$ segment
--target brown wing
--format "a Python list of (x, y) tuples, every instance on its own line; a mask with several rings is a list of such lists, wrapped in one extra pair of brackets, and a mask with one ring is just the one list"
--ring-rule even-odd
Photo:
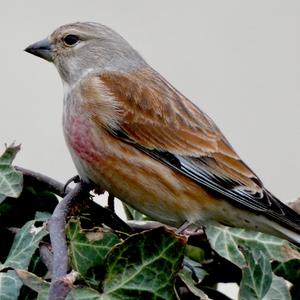
[(255, 192), (260, 191), (257, 177), (240, 159), (218, 128), (210, 118), (186, 98), (176, 90), (157, 73), (151, 69), (148, 68), (124, 74), (120, 73), (108, 73), (101, 76), (101, 79), (110, 92), (119, 102), (123, 112), (120, 126), (123, 132), (132, 140), (136, 143), (148, 149), (155, 149), (161, 151), (166, 151), (173, 154), (196, 159), (203, 158), (206, 162), (206, 167), (220, 176), (239, 182)]
[[(103, 74), (98, 78), (93, 78), (100, 83), (101, 90), (106, 92), (106, 97), (110, 97), (114, 101), (118, 111), (118, 122), (110, 126), (102, 124), (113, 135), (124, 142), (129, 144), (187, 177), (216, 194), (227, 199), (234, 205), (260, 213), (300, 233), (300, 220), (299, 215), (282, 203), (266, 190), (255, 174), (244, 164), (217, 127), (211, 119), (186, 98), (176, 90), (157, 73), (149, 67), (141, 70), (126, 73), (112, 72)], [(101, 94), (96, 85), (86, 87), (90, 96), (94, 94), (96, 98)], [(107, 119), (110, 115), (111, 111), (105, 113)], [(97, 120), (97, 110), (93, 115)]]

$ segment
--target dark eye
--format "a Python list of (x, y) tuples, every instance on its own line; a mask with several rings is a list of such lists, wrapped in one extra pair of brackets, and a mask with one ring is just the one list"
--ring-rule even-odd
[(71, 46), (76, 44), (79, 40), (79, 37), (75, 35), (70, 34), (70, 35), (65, 36), (64, 38), (64, 42), (67, 46)]

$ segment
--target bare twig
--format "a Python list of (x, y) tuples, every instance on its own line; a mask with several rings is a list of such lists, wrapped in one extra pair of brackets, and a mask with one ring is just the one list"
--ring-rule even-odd
[(48, 226), (52, 248), (53, 254), (53, 267), (52, 278), (48, 298), (50, 300), (57, 300), (64, 299), (70, 290), (69, 286), (64, 283), (64, 278), (67, 274), (68, 268), (68, 252), (65, 233), (66, 218), (68, 214), (70, 206), (77, 200), (88, 196), (90, 190), (93, 188), (90, 184), (80, 181), (71, 192), (68, 193), (64, 198), (56, 207), (49, 221)]
[(53, 255), (49, 248), (51, 246), (48, 244), (42, 244), (41, 246), (40, 244), (39, 250), (41, 259), (47, 268), (50, 276), (52, 275), (53, 267)]
[(80, 178), (79, 175), (76, 175), (72, 177), (68, 180), (67, 181), (64, 186), (64, 192), (65, 194), (67, 190), (69, 185), (74, 182), (75, 183), (76, 183), (80, 182)]
[(101, 222), (111, 228), (111, 229), (127, 233), (132, 233), (133, 231), (130, 226), (125, 222), (117, 215), (112, 211), (111, 210), (101, 206), (96, 203), (92, 201), (89, 204), (89, 211), (91, 219), (96, 220), (101, 220)]
[(61, 183), (47, 176), (40, 173), (36, 172), (17, 166), (15, 166), (15, 169), (23, 173), (24, 178), (25, 182), (37, 184), (42, 188), (43, 188), (48, 191), (52, 192), (57, 195), (61, 197), (63, 197), (72, 190), (69, 188), (64, 191), (64, 184)]
[[(73, 285), (73, 284), (79, 275), (79, 273), (74, 271), (71, 271), (70, 273), (66, 275), (61, 277), (60, 280), (55, 281), (52, 286), (52, 281), (51, 284), (49, 294), (49, 298), (47, 299), (60, 300), (64, 300), (67, 296), (71, 289)], [(50, 293), (52, 293), (51, 297)]]

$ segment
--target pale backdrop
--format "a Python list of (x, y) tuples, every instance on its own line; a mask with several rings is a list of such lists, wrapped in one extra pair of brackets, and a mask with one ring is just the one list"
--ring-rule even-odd
[(61, 128), (62, 86), (55, 67), (22, 51), (27, 45), (44, 37), (61, 24), (76, 21), (96, 21), (106, 24), (121, 33), (144, 57), (147, 61), (170, 81), (178, 89), (191, 99), (212, 117), (223, 131), (242, 158), (253, 168), (270, 190), (284, 201), (293, 199), (300, 195), (300, 47), (300, 1), (240, 1), (220, 1), (131, 0), (47, 1), (34, 0), (18, 1), (0, 1), (0, 34), (1, 38), (0, 73), (1, 85), (0, 150), (4, 150), (4, 143), (15, 141), (22, 144), (22, 150), (15, 161), (20, 165), (49, 175), (63, 182), (76, 173), (65, 145)]

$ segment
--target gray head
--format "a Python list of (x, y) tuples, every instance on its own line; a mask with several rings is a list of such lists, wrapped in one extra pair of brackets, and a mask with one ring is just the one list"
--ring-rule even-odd
[(24, 50), (28, 52), (54, 63), (60, 73), (62, 80), (70, 84), (73, 83), (86, 73), (91, 71), (100, 73), (106, 70), (127, 71), (141, 66), (146, 64), (140, 55), (130, 46), (128, 42), (117, 33), (111, 29), (101, 24), (90, 22), (79, 22), (61, 26), (45, 39), (31, 45)]

